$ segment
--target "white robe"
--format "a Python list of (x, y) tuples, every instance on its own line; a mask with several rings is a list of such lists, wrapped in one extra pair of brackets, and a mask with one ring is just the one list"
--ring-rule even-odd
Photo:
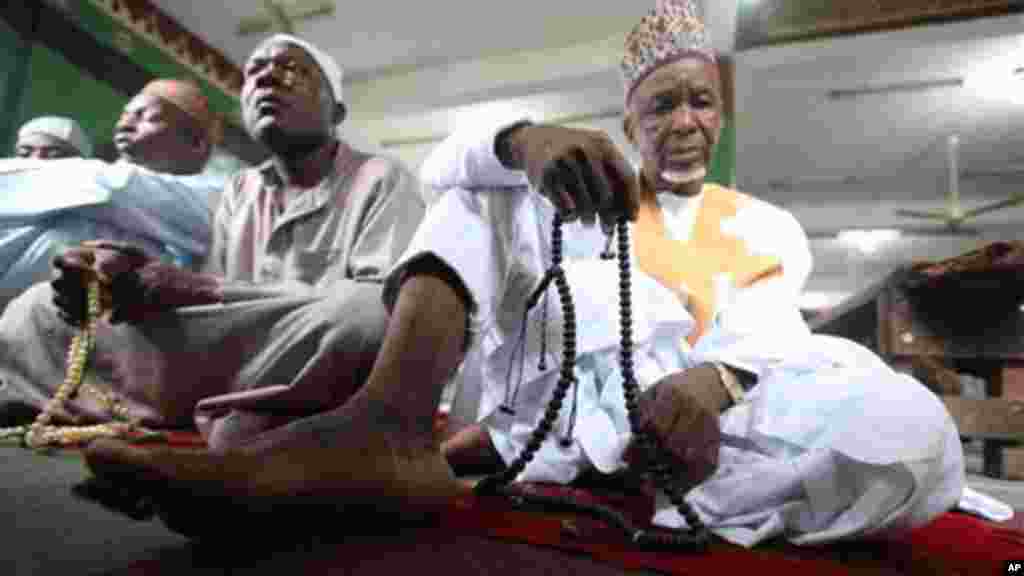
[[(707, 333), (691, 349), (683, 340), (695, 324), (679, 295), (633, 268), (633, 314), (636, 376), (643, 389), (667, 375), (710, 360), (752, 371), (759, 379), (745, 400), (720, 415), (723, 441), (718, 472), (687, 495), (687, 500), (716, 534), (746, 547), (781, 534), (800, 544), (876, 534), (920, 525), (955, 505), (965, 486), (961, 444), (955, 425), (939, 399), (912, 378), (895, 373), (871, 352), (847, 340), (810, 334), (795, 303), (811, 266), (804, 233), (789, 213), (759, 201), (722, 225), (783, 261), (784, 275), (739, 291), (722, 282), (721, 305)], [(519, 339), (525, 301), (550, 261), (551, 203), (525, 188), (522, 175), (505, 170), (492, 155), (493, 131), (454, 135), (434, 152), (420, 171), (425, 184), (441, 191), (399, 265), (427, 252), (438, 256), (456, 271), (473, 297), (474, 345), (461, 372), (459, 398), (468, 398), (506, 463), (517, 457), (541, 417), (556, 383), (561, 341), (560, 303), (553, 288), (548, 299), (547, 370), (539, 371), (539, 310), (530, 317), (522, 379), (511, 416), (498, 409), (516, 387), (519, 363), (509, 361)], [(618, 369), (618, 301), (617, 262), (595, 259), (605, 239), (599, 231), (573, 223), (565, 227), (566, 270), (577, 313), (577, 419), (570, 447), (557, 442), (566, 433), (571, 402), (567, 397), (553, 433), (518, 479), (568, 483), (586, 466), (609, 472), (623, 467), (621, 455), (630, 437)], [(685, 212), (697, 204), (663, 202), (667, 224), (693, 221)], [(653, 520), (663, 525), (679, 525), (683, 520), (662, 501)], [(481, 182), (489, 191), (467, 189)]]

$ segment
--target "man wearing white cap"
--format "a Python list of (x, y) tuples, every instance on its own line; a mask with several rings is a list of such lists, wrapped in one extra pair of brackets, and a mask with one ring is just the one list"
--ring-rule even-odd
[[(272, 152), (265, 164), (240, 172), (225, 189), (213, 220), (213, 244), (202, 274), (163, 264), (126, 243), (101, 242), (70, 250), (56, 260), (58, 275), (52, 283), (33, 290), (34, 309), (10, 306), (11, 314), (59, 314), (70, 323), (79, 324), (85, 312), (84, 280), (96, 273), (103, 282), (104, 301), (110, 306), (110, 318), (97, 326), (95, 380), (124, 407), (130, 417), (155, 429), (198, 426), (212, 448), (221, 449), (244, 442), (249, 436), (302, 415), (329, 409), (344, 401), (372, 367), (387, 318), (380, 294), (383, 279), (408, 243), (425, 210), (416, 178), (396, 161), (356, 151), (338, 138), (337, 125), (345, 118), (340, 70), (330, 57), (295, 37), (280, 35), (263, 42), (246, 61), (241, 95), (242, 117), (248, 133)], [(38, 407), (51, 395), (65, 368), (59, 354), (24, 354), (6, 357), (0, 348), (0, 376)], [(110, 421), (113, 415), (86, 393), (65, 403), (66, 412), (85, 421)], [(53, 299), (57, 307), (37, 305)]]
[(92, 156), (92, 146), (88, 137), (76, 121), (70, 118), (55, 116), (45, 116), (36, 118), (26, 123), (19, 129), (15, 146), (15, 157), (23, 158), (51, 159)]

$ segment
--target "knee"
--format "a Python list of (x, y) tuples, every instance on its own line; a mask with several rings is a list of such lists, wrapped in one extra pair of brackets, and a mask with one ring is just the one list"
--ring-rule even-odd
[(361, 380), (367, 377), (382, 344), (388, 321), (388, 314), (381, 297), (381, 287), (377, 285), (358, 283), (345, 295), (325, 301), (322, 319), (326, 324), (322, 346), (334, 352), (353, 359), (358, 367), (357, 372)]

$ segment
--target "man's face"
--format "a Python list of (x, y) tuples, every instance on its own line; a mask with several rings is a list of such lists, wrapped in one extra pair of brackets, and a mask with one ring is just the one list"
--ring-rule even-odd
[(115, 127), (114, 143), (121, 158), (156, 171), (172, 173), (182, 173), (185, 166), (194, 164), (199, 143), (195, 141), (195, 127), (187, 123), (195, 124), (185, 113), (161, 98), (146, 94), (139, 94), (128, 103)]
[(699, 57), (686, 57), (656, 70), (638, 85), (631, 97), (627, 125), (627, 133), (641, 155), (644, 175), (658, 189), (672, 189), (702, 180), (711, 162), (711, 155), (720, 135), (722, 103), (719, 75), (715, 65)]
[(334, 103), (318, 65), (306, 51), (289, 43), (270, 43), (258, 49), (251, 55), (244, 68), (244, 81), (241, 91), (241, 102), (245, 127), (253, 138), (265, 143), (282, 136), (286, 139), (325, 139), (334, 127)]
[(79, 152), (68, 143), (52, 135), (39, 133), (31, 133), (19, 138), (15, 147), (15, 155), (19, 158), (54, 159), (76, 157), (80, 156)]

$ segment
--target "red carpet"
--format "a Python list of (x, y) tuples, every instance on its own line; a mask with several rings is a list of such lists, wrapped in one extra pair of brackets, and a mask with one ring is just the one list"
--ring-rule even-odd
[[(798, 547), (779, 541), (748, 550), (715, 540), (707, 554), (695, 554), (640, 551), (627, 545), (621, 532), (589, 518), (562, 514), (543, 514), (518, 510), (506, 499), (474, 496), (458, 501), (435, 528), (397, 529), (386, 536), (362, 534), (350, 529), (347, 534), (298, 553), (276, 553), (256, 562), (249, 551), (236, 558), (226, 549), (218, 549), (219, 561), (249, 574), (271, 574), (284, 570), (304, 574), (373, 574), (383, 570), (415, 570), (436, 562), (443, 562), (446, 576), (477, 574), (558, 573), (619, 574), (637, 571), (654, 571), (673, 575), (722, 574), (767, 573), (784, 573), (790, 576), (866, 575), (909, 576), (944, 574), (1003, 574), (1005, 562), (1024, 560), (1024, 521), (1018, 517), (1003, 526), (960, 513), (949, 513), (902, 537), (886, 541), (845, 543), (813, 548)], [(525, 488), (547, 495), (570, 496), (578, 501), (609, 505), (643, 526), (651, 516), (652, 504), (649, 498), (595, 489), (585, 489), (548, 485), (529, 485)], [(137, 563), (126, 574), (180, 574), (183, 567), (163, 557)], [(172, 434), (166, 442), (180, 446), (202, 445), (193, 434)], [(194, 565), (194, 556), (183, 564)]]

